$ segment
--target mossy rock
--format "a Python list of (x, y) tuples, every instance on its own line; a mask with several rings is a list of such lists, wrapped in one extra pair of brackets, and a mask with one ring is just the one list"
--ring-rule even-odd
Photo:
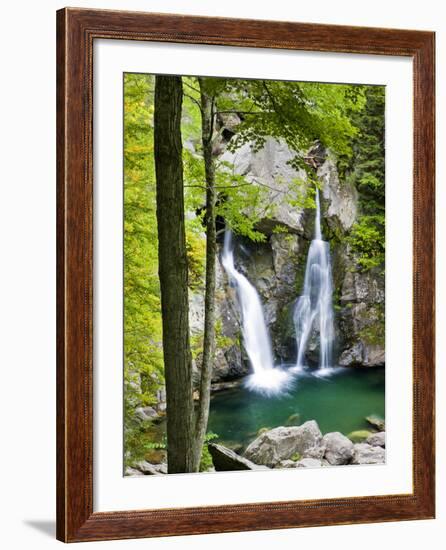
[(366, 421), (377, 430), (380, 431), (385, 431), (385, 423), (384, 419), (381, 418), (376, 415), (371, 415), (366, 417)]
[(368, 430), (357, 430), (350, 432), (347, 436), (347, 438), (351, 440), (354, 443), (361, 443), (365, 441), (371, 434), (372, 436), (372, 432)]

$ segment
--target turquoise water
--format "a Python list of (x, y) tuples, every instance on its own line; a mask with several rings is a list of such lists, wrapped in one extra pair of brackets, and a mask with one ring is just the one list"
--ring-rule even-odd
[(216, 393), (212, 396), (208, 429), (219, 435), (219, 441), (233, 448), (244, 448), (254, 439), (261, 428), (272, 428), (285, 425), (296, 425), (311, 419), (317, 420), (322, 433), (337, 431), (347, 434), (355, 430), (370, 428), (364, 418), (372, 414), (384, 418), (385, 408), (385, 382), (384, 369), (378, 368), (365, 369), (357, 368), (337, 369), (335, 374), (328, 378), (322, 378), (309, 374), (299, 375), (295, 380), (294, 386), (290, 388), (286, 394), (270, 397), (255, 393), (242, 386)]

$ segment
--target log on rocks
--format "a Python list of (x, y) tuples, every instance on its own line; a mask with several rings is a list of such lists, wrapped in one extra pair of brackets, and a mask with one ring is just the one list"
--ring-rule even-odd
[(256, 470), (269, 469), (266, 467), (257, 465), (245, 458), (239, 455), (233, 451), (221, 445), (209, 442), (208, 447), (216, 471), (226, 471), (249, 470)]

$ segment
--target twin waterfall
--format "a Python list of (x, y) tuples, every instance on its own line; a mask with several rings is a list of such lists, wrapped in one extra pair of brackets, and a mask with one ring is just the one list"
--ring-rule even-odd
[(331, 267), (329, 247), (329, 243), (322, 240), (319, 190), (316, 190), (316, 205), (315, 234), (310, 246), (307, 260), (303, 293), (296, 302), (294, 313), (297, 349), (297, 362), (295, 368), (286, 371), (279, 367), (274, 367), (274, 362), (270, 335), (266, 324), (261, 300), (256, 290), (246, 277), (235, 269), (232, 240), (232, 233), (228, 230), (225, 234), (224, 245), (221, 262), (231, 282), (235, 286), (241, 313), (242, 334), (244, 346), (254, 373), (248, 377), (247, 386), (255, 390), (269, 394), (279, 393), (290, 384), (290, 370), (299, 371), (305, 366), (305, 355), (314, 330), (318, 334), (320, 342), (319, 363), (321, 374), (332, 367), (332, 350), (334, 338)]

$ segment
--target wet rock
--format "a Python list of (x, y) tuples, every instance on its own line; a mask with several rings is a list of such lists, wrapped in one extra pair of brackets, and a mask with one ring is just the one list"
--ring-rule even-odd
[(345, 436), (339, 432), (333, 432), (324, 435), (322, 443), (325, 447), (325, 452), (324, 457), (331, 465), (337, 465), (348, 464), (351, 460), (353, 456), (353, 443)]
[(225, 471), (248, 470), (262, 470), (269, 469), (264, 466), (260, 466), (237, 454), (233, 451), (221, 445), (209, 442), (208, 447), (216, 471)]
[(215, 351), (213, 367), (212, 372), (212, 382), (216, 382), (227, 379), (229, 377), (231, 370), (223, 350), (218, 347)]
[[(339, 302), (341, 307), (339, 322), (340, 336), (341, 361), (344, 366), (383, 366), (385, 362), (385, 340), (384, 336), (385, 330), (384, 308), (385, 294), (385, 281), (382, 268), (375, 268), (368, 271), (361, 271), (358, 267), (358, 259), (352, 251), (350, 246), (345, 243), (337, 246), (334, 256), (336, 265), (333, 270), (340, 296)], [(337, 277), (344, 272), (343, 278)]]
[(366, 367), (385, 366), (385, 351), (383, 346), (379, 344), (369, 344), (361, 342), (356, 342), (352, 347), (344, 350), (341, 354), (338, 361), (339, 365), (348, 367), (353, 366), (364, 366)]
[(367, 438), (365, 442), (370, 445), (373, 446), (385, 447), (385, 433), (384, 431), (372, 434)]
[(364, 352), (363, 354), (364, 356), (363, 364), (366, 366), (384, 366), (385, 362), (385, 350), (383, 346), (378, 344), (364, 344), (363, 348)]
[(211, 391), (212, 393), (216, 393), (218, 392), (236, 388), (240, 386), (242, 382), (241, 380), (231, 380), (233, 381), (224, 382), (212, 383), (211, 386)]
[(358, 194), (354, 186), (346, 181), (340, 182), (336, 166), (335, 159), (328, 153), (326, 160), (318, 170), (317, 174), (322, 182), (323, 200), (328, 202), (328, 208), (325, 214), (325, 218), (330, 226), (334, 229), (340, 228), (344, 231), (350, 230), (357, 217)]
[(381, 418), (375, 415), (370, 415), (365, 418), (368, 423), (375, 428), (380, 432), (385, 431), (385, 421)]
[(297, 453), (303, 457), (307, 457), (306, 453), (311, 450), (319, 447), (322, 440), (322, 435), (316, 422), (312, 420), (296, 427), (278, 427), (262, 434), (249, 445), (245, 452), (245, 457), (257, 464), (262, 464), (273, 467), (281, 461), (290, 459)]
[(380, 464), (385, 463), (385, 450), (381, 447), (377, 446), (373, 446), (366, 443), (360, 443), (354, 445), (354, 450), (352, 464)]
[(270, 244), (272, 252), (272, 257), (274, 272), (277, 279), (280, 284), (282, 291), (291, 294), (291, 298), (295, 297), (296, 287), (295, 289), (296, 281), (297, 267), (295, 262), (289, 260), (293, 258), (299, 258), (305, 245), (301, 237), (291, 234), (280, 234), (273, 234), (270, 239)]
[(338, 362), (340, 366), (354, 366), (362, 364), (363, 353), (363, 348), (362, 343), (358, 342), (353, 345), (352, 347), (343, 351), (340, 356)]

